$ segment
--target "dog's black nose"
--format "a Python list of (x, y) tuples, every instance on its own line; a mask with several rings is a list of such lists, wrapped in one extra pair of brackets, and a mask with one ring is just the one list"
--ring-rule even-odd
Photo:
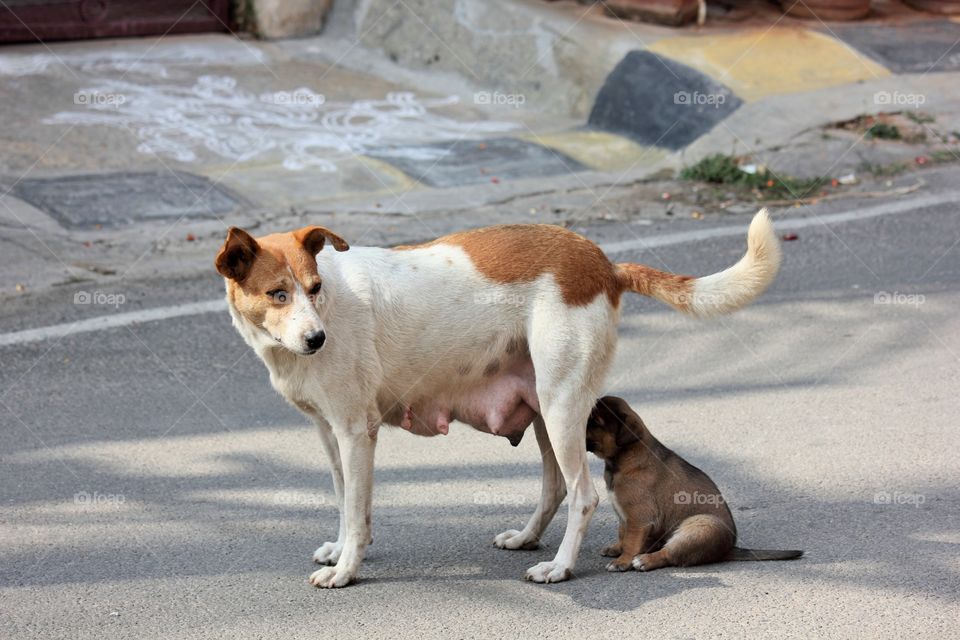
[(309, 350), (315, 351), (321, 348), (325, 341), (325, 331), (319, 331), (319, 332), (306, 336), (305, 342)]

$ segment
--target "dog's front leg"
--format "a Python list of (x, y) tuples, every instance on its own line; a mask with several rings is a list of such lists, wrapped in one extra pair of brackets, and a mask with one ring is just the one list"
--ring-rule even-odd
[(344, 478), (339, 446), (331, 424), (317, 414), (314, 418), (317, 425), (322, 447), (330, 464), (338, 510), (339, 525), (337, 538), (335, 542), (325, 542), (313, 553), (313, 559), (316, 563), (326, 565), (335, 565), (339, 559), (346, 539), (346, 523), (344, 515)]
[(371, 536), (371, 516), (370, 512), (373, 480), (373, 470), (376, 433), (368, 429), (366, 419), (340, 425), (334, 422), (334, 432), (339, 448), (344, 477), (344, 484), (342, 517), (345, 523), (345, 538), (341, 553), (336, 565), (317, 570), (310, 577), (310, 581), (314, 586), (328, 588), (345, 586), (355, 579)]

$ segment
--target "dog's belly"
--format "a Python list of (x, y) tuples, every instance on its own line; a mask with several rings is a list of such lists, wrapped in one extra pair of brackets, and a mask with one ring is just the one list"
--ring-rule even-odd
[(418, 435), (431, 436), (448, 433), (450, 420), (457, 420), (482, 431), (507, 438), (516, 445), (539, 411), (534, 372), (531, 360), (514, 360), (504, 371), (485, 375), (475, 382), (441, 392), (434, 396), (415, 401), (405, 406), (399, 426)]

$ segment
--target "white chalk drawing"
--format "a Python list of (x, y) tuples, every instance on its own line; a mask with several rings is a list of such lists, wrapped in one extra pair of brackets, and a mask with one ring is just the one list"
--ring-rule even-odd
[[(238, 88), (235, 77), (208, 75), (199, 77), (192, 86), (163, 83), (142, 84), (120, 80), (103, 80), (78, 92), (90, 96), (123, 96), (123, 100), (85, 100), (81, 110), (63, 111), (43, 120), (49, 124), (119, 127), (134, 132), (140, 141), (137, 150), (183, 162), (196, 162), (202, 149), (233, 162), (245, 162), (259, 156), (281, 156), (283, 166), (293, 171), (309, 167), (323, 171), (336, 171), (335, 158), (413, 141), (421, 143), (505, 132), (517, 128), (513, 123), (491, 121), (463, 122), (431, 111), (458, 103), (458, 97), (420, 98), (409, 92), (388, 93), (385, 98), (347, 102), (328, 101), (308, 88), (257, 95)], [(445, 152), (411, 145), (405, 155), (436, 158)], [(392, 152), (403, 155), (405, 147), (397, 146)]]

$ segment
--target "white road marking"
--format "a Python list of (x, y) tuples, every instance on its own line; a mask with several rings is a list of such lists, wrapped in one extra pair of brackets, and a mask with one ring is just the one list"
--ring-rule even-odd
[[(897, 200), (857, 210), (799, 218), (773, 219), (777, 232), (800, 230), (804, 228), (817, 227), (827, 224), (839, 224), (888, 215), (902, 213), (921, 208), (953, 203), (960, 203), (960, 191), (938, 193), (905, 200)], [(609, 254), (660, 247), (715, 238), (740, 235), (746, 232), (745, 226), (736, 225), (659, 235), (648, 238), (641, 238), (599, 245)]]
[(108, 316), (102, 316), (39, 328), (0, 334), (0, 346), (14, 345), (59, 338), (69, 335), (115, 328), (142, 323), (213, 312), (224, 312), (227, 308), (225, 299), (220, 299), (120, 313)]
[[(212, 300), (120, 313), (44, 327), (0, 334), (0, 347), (23, 344), (57, 338), (80, 333), (91, 332), (186, 316), (226, 311), (226, 303), (223, 298)], [(960, 202), (960, 191), (951, 191), (904, 200), (899, 200), (857, 210), (808, 217), (774, 220), (778, 232), (791, 231), (828, 224), (839, 224), (912, 211), (923, 208)], [(608, 254), (612, 254), (700, 241), (713, 238), (745, 235), (747, 226), (738, 224), (707, 229), (680, 232), (599, 245)]]

